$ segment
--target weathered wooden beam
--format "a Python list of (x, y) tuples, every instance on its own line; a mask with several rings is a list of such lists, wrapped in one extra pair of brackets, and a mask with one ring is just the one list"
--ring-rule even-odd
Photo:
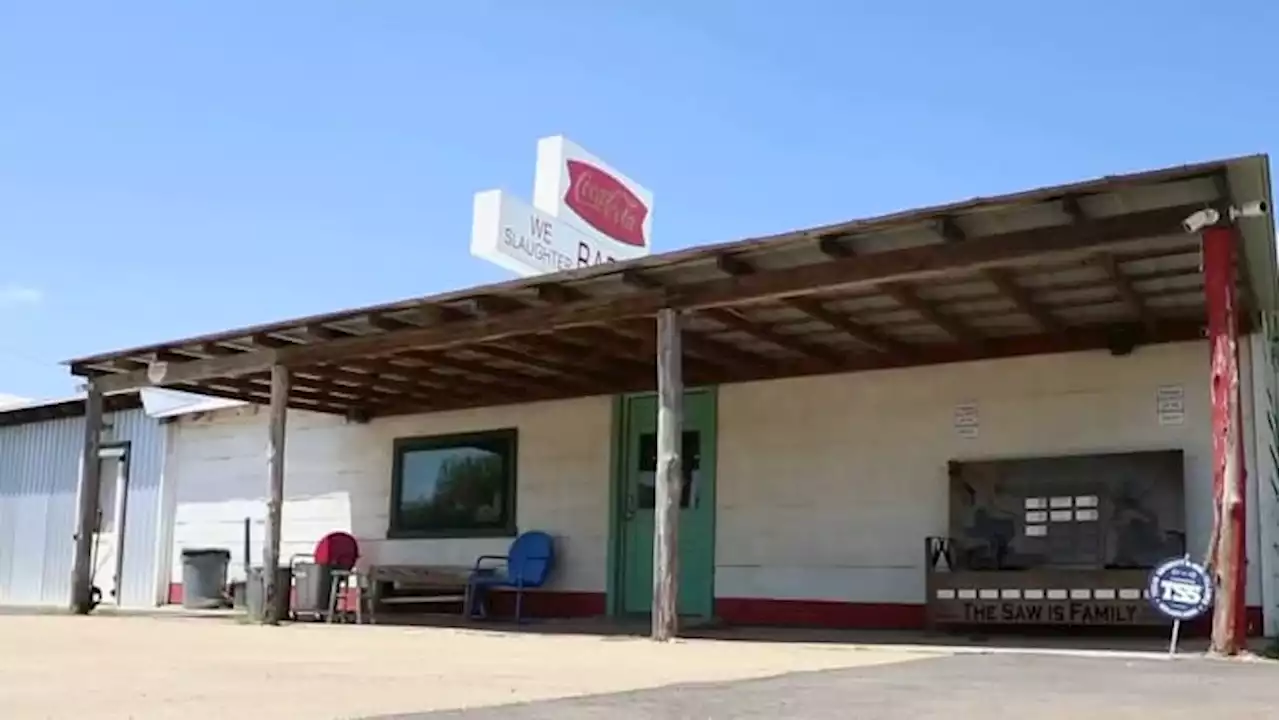
[[(448, 385), (446, 377), (432, 373), (425, 368), (399, 365), (388, 359), (372, 358), (343, 363), (319, 363), (308, 368), (316, 368), (333, 378), (348, 381), (376, 392), (382, 387), (394, 393), (417, 398), (424, 401), (435, 401), (443, 394), (451, 396), (467, 396), (466, 389)], [(328, 329), (340, 337), (358, 336), (358, 333), (336, 328)], [(387, 377), (388, 373), (399, 377)]]
[[(876, 329), (858, 322), (826, 308), (819, 300), (797, 297), (783, 300), (784, 303), (846, 334), (873, 351), (904, 356), (912, 352), (910, 345), (890, 337)], [(756, 274), (757, 269), (748, 262), (732, 255), (725, 254), (717, 258), (718, 267), (727, 274), (737, 276)]]
[(1211, 177), (1218, 200), (1226, 204), (1231, 204), (1233, 197), (1228, 176), (1225, 171), (1221, 171), (1212, 173)]
[(910, 344), (899, 340), (878, 329), (852, 319), (840, 313), (830, 310), (819, 301), (811, 298), (792, 298), (789, 302), (793, 307), (849, 336), (870, 350), (897, 357), (908, 358), (916, 351)]
[(911, 288), (905, 284), (891, 283), (881, 286), (882, 290), (902, 306), (915, 312), (927, 321), (937, 326), (958, 342), (969, 345), (981, 345), (983, 338), (957, 318), (945, 313), (930, 302), (921, 297)]
[(624, 363), (615, 354), (600, 347), (584, 348), (556, 337), (548, 335), (531, 337), (517, 342), (504, 341), (502, 347), (521, 354), (542, 363), (547, 370), (578, 375), (598, 385), (608, 386), (617, 383), (633, 373), (619, 370), (619, 364)]
[[(1133, 280), (1124, 273), (1116, 253), (1102, 252), (1089, 259), (1092, 263), (1101, 268), (1123, 302), (1142, 324), (1148, 333), (1152, 332), (1157, 319), (1133, 284)], [(1063, 212), (1070, 218), (1074, 227), (1087, 234), (1101, 232), (1099, 226), (1102, 221), (1094, 218), (1083, 208), (1080, 197), (1076, 195), (1066, 195), (1061, 200)], [(1230, 199), (1230, 191), (1223, 183), (1224, 175), (1216, 172), (1213, 176), (1219, 203), (1227, 203)], [(1187, 206), (1183, 209), (1194, 212), (1193, 206)]]
[[(595, 391), (602, 391), (629, 381), (616, 372), (601, 366), (601, 353), (591, 352), (585, 356), (571, 344), (567, 351), (564, 343), (547, 334), (521, 338), (516, 342), (502, 340), (501, 347), (508, 353), (515, 352), (525, 357), (519, 358), (512, 354), (504, 354), (505, 359), (528, 367), (539, 367), (545, 371), (557, 373), (561, 380), (583, 387), (579, 379), (588, 380), (586, 387)], [(474, 298), (474, 313), (492, 316), (528, 309), (530, 303), (520, 298), (489, 295)], [(536, 287), (537, 301), (553, 305), (590, 299), (588, 295), (577, 289), (557, 283), (547, 283)], [(607, 326), (584, 326), (578, 331), (593, 331), (607, 339), (613, 338), (614, 328)], [(495, 345), (487, 344), (474, 350), (487, 353)], [(573, 355), (572, 359), (555, 357), (556, 352)]]
[(247, 353), (178, 363), (162, 363), (152, 368), (113, 375), (104, 375), (95, 380), (104, 393), (156, 386), (164, 386), (221, 377), (232, 377), (267, 371), (276, 362), (276, 350), (259, 350)]
[(1081, 204), (1079, 196), (1073, 195), (1065, 195), (1061, 200), (1062, 209), (1074, 225), (1079, 226), (1085, 226), (1091, 222), (1091, 218), (1084, 210)]
[[(459, 382), (476, 382), (470, 375), (450, 375), (433, 372), (431, 365), (405, 365), (388, 359), (369, 359), (351, 362), (351, 366), (363, 372), (372, 373), (376, 383), (390, 387), (409, 395), (455, 396), (464, 397), (471, 394), (467, 387), (460, 386)], [(426, 362), (430, 362), (433, 356), (418, 356), (406, 354), (400, 357)], [(454, 367), (446, 363), (439, 363), (437, 367)], [(490, 374), (493, 370), (486, 369)]]
[(380, 330), (390, 333), (404, 329), (408, 324), (401, 321), (387, 314), (381, 313), (370, 313), (364, 317), (369, 325)]
[(1094, 258), (1097, 265), (1105, 274), (1122, 301), (1133, 315), (1149, 330), (1153, 329), (1157, 321), (1155, 315), (1150, 311), (1141, 295), (1136, 289), (1114, 256), (1107, 253), (1101, 253)]
[(747, 303), (806, 294), (819, 290), (868, 287), (886, 283), (916, 281), (991, 267), (1021, 264), (1039, 260), (1063, 260), (1123, 242), (1180, 233), (1182, 218), (1204, 206), (1200, 203), (1095, 220), (1086, 234), (1069, 225), (972, 238), (962, 243), (918, 246), (738, 277), (682, 285), (548, 307), (536, 307), (506, 314), (331, 341), (323, 344), (254, 351), (241, 357), (232, 356), (172, 364), (157, 382), (139, 370), (100, 378), (104, 393), (218, 376), (262, 372), (278, 362), (294, 366), (356, 357), (395, 353), (407, 348), (436, 349), (567, 327), (607, 323), (626, 318), (652, 316), (665, 307), (687, 310)]
[(954, 217), (950, 216), (944, 216), (936, 220), (935, 225), (935, 231), (945, 242), (956, 243), (967, 241), (967, 233), (963, 230)]
[[(742, 349), (735, 345), (718, 339), (682, 333), (682, 348), (687, 346), (687, 350), (709, 361), (732, 367), (751, 367), (770, 360)], [(625, 284), (643, 291), (661, 291), (666, 289), (661, 283), (638, 270), (623, 271), (621, 278)]]
[[(637, 360), (649, 368), (653, 366), (652, 358), (656, 356), (656, 345), (650, 322), (639, 319), (598, 326), (583, 326), (572, 331), (578, 335), (590, 335), (593, 343), (604, 348), (610, 348), (619, 358)], [(694, 371), (709, 371), (707, 366), (736, 367), (744, 364), (754, 365), (761, 361), (758, 357), (734, 347), (684, 333), (686, 356), (685, 360)], [(585, 300), (587, 296), (578, 289), (556, 283), (548, 283), (537, 287), (538, 298), (546, 303), (559, 304)], [(656, 285), (644, 277), (633, 273), (630, 277), (624, 274), (624, 281), (641, 289), (655, 289)]]
[(651, 638), (659, 642), (671, 641), (678, 633), (679, 559), (679, 521), (683, 479), (682, 446), (682, 414), (684, 394), (681, 366), (680, 322), (677, 310), (663, 309), (657, 315), (658, 375), (657, 461), (655, 484), (654, 557)]
[(384, 376), (371, 369), (365, 372), (359, 372), (344, 367), (310, 366), (296, 373), (297, 383), (314, 384), (313, 377), (325, 381), (323, 386), (364, 395), (390, 395), (429, 398), (433, 396), (429, 387), (409, 380), (400, 380)]
[(229, 381), (225, 379), (211, 379), (195, 383), (182, 383), (166, 386), (177, 390), (207, 397), (212, 397), (259, 405), (266, 405), (270, 399), (256, 390), (249, 390), (252, 386), (242, 380), (234, 380), (238, 383), (234, 388), (221, 384)]
[(70, 609), (75, 614), (88, 614), (93, 608), (94, 604), (92, 599), (93, 577), (92, 561), (94, 536), (98, 528), (101, 476), (100, 441), (103, 424), (103, 392), (91, 381), (87, 386), (80, 474), (77, 495), (77, 510), (71, 580)]
[[(556, 374), (542, 375), (521, 364), (513, 368), (498, 368), (477, 360), (450, 357), (442, 352), (410, 351), (401, 355), (424, 363), (422, 370), (429, 372), (432, 367), (447, 368), (460, 373), (456, 381), (469, 383), (469, 387), (487, 390), (502, 389), (504, 397), (514, 397), (526, 391), (531, 384), (554, 388), (556, 392), (567, 396), (581, 391), (583, 386)], [(466, 348), (470, 351), (480, 352), (480, 348)]]
[(517, 369), (534, 371), (537, 375), (531, 376), (537, 381), (549, 380), (584, 389), (598, 389), (602, 384), (606, 386), (613, 380), (577, 366), (573, 361), (565, 361), (522, 350), (519, 346), (501, 346), (487, 344), (469, 348), (469, 351), (483, 354), (513, 364)]
[[(824, 357), (821, 349), (805, 347), (803, 351), (797, 344), (798, 339), (787, 338), (767, 328), (763, 328), (740, 316), (733, 309), (714, 307), (701, 310), (700, 314), (732, 330), (738, 331), (786, 350), (817, 359), (834, 362), (837, 354), (833, 351), (827, 352)], [(726, 342), (710, 338), (702, 338), (707, 344), (714, 343), (715, 349), (706, 357), (714, 361), (715, 356), (723, 357), (738, 353), (738, 359), (726, 358), (731, 362), (738, 364), (754, 364), (768, 360), (748, 352)], [(665, 287), (658, 281), (639, 271), (633, 270), (624, 272), (623, 277), (624, 283), (643, 290), (661, 290)]]
[[(720, 368), (713, 374), (699, 375), (696, 380), (686, 365), (686, 385), (738, 383), (782, 378), (924, 366), (979, 360), (1109, 349), (1114, 328), (1107, 327), (1075, 328), (1068, 335), (1043, 334), (990, 338), (980, 347), (953, 344), (920, 347), (916, 355), (903, 359), (877, 354), (850, 354), (842, 365), (834, 370), (825, 364), (804, 360), (783, 364), (762, 364), (734, 369)], [(1199, 340), (1204, 337), (1202, 321), (1163, 321), (1156, 336), (1145, 335), (1140, 338), (1142, 345)], [(496, 404), (491, 396), (436, 402), (426, 409), (420, 404), (393, 404), (376, 409), (377, 415), (460, 410)], [(502, 404), (540, 401), (572, 397), (575, 393), (565, 389), (534, 386), (501, 398)], [(655, 386), (652, 374), (647, 380), (619, 388), (618, 392), (652, 391)], [(1245, 318), (1241, 318), (1241, 333), (1250, 332)], [(682, 333), (682, 343), (688, 336)]]
[[(447, 386), (444, 377), (428, 373), (431, 377), (424, 377), (421, 369), (396, 364), (386, 359), (368, 359), (358, 362), (341, 364), (356, 367), (355, 371), (336, 364), (321, 363), (310, 367), (333, 379), (346, 381), (374, 392), (383, 393), (382, 387), (391, 393), (416, 398), (425, 402), (435, 402), (443, 394), (450, 396), (468, 396), (466, 389)], [(358, 336), (359, 333), (339, 328), (325, 327), (324, 332), (330, 340)], [(401, 328), (409, 325), (401, 320), (388, 318), (387, 323), (402, 323)], [(399, 375), (402, 379), (384, 376), (385, 374)], [(375, 401), (384, 399), (379, 397)]]
[[(620, 366), (619, 373), (630, 385), (637, 375), (649, 379), (641, 385), (634, 391), (648, 391), (654, 389), (656, 353), (656, 340), (652, 331), (640, 334), (633, 333), (631, 324), (610, 326), (609, 328), (589, 327), (567, 332), (555, 338), (554, 342), (581, 346), (591, 362)], [(685, 347), (683, 362), (688, 384), (713, 383), (724, 374), (724, 369), (738, 366), (731, 364), (720, 364), (707, 360)], [(682, 333), (682, 344), (687, 345), (689, 340), (698, 341), (686, 331)], [(755, 366), (759, 362), (753, 360), (751, 364)]]
[[(266, 380), (256, 377), (251, 378), (218, 378), (208, 379), (194, 386), (191, 392), (264, 405), (270, 402), (269, 387), (263, 384)], [(289, 397), (289, 406), (294, 409), (333, 414), (344, 415), (360, 406), (353, 401), (337, 398), (312, 388), (294, 388)]]
[[(395, 394), (395, 391), (385, 390), (375, 390), (371, 387), (365, 387), (350, 385), (306, 371), (294, 373), (292, 377), (291, 396), (300, 395), (305, 397), (299, 399), (307, 399), (306, 396), (316, 396), (312, 399), (323, 401), (332, 400), (335, 404), (349, 406), (358, 406), (363, 398), (371, 394)], [(247, 379), (250, 384), (269, 387), (270, 379), (255, 376)]]
[(284, 498), (286, 422), (290, 388), (290, 372), (283, 365), (272, 366), (269, 413), (267, 509), (264, 534), (262, 579), (263, 585), (263, 608), (259, 621), (264, 624), (276, 625), (283, 619), (277, 615), (278, 599), (282, 593), (290, 593), (290, 587), (280, 585), (280, 574), (282, 513)]
[(855, 256), (854, 250), (837, 238), (833, 236), (826, 236), (818, 239), (818, 246), (820, 251), (829, 257), (837, 259), (845, 259)]
[(985, 271), (986, 278), (1011, 302), (1023, 313), (1032, 318), (1042, 331), (1054, 333), (1061, 333), (1065, 331), (1065, 326), (1047, 309), (1035, 301), (1029, 292), (1018, 283), (1013, 275), (1009, 270), (1001, 268), (990, 268)]
[(352, 333), (347, 333), (331, 327), (317, 324), (311, 324), (303, 327), (302, 332), (311, 342), (324, 342), (345, 337), (350, 337)]
[(581, 291), (574, 288), (557, 283), (546, 283), (536, 287), (536, 292), (539, 299), (551, 304), (563, 304), (584, 299), (585, 295)]
[(705, 316), (733, 331), (737, 331), (795, 354), (834, 364), (839, 362), (842, 354), (835, 349), (804, 341), (800, 338), (786, 335), (771, 328), (756, 323), (740, 315), (737, 311), (726, 308), (710, 308), (700, 312)]
[(672, 307), (688, 309), (752, 302), (807, 293), (822, 289), (872, 287), (878, 285), (919, 281), (949, 275), (969, 273), (988, 267), (1008, 266), (1043, 260), (1063, 260), (1089, 253), (1099, 247), (1182, 232), (1180, 222), (1190, 211), (1203, 208), (1201, 204), (1175, 207), (1096, 220), (1087, 234), (1072, 226), (1055, 226), (982, 237), (973, 237), (962, 243), (921, 246), (871, 253), (813, 265), (763, 272), (754, 275), (666, 288), (665, 300)]
[[(1074, 329), (1065, 335), (1043, 334), (988, 338), (981, 346), (950, 344), (921, 347), (919, 352), (907, 361), (886, 356), (866, 354), (852, 355), (836, 372), (857, 372), (907, 367), (927, 366), (970, 361), (1110, 349), (1116, 330), (1130, 332), (1132, 328), (1125, 326), (1105, 326)], [(831, 370), (819, 364), (802, 362), (788, 365), (777, 371), (760, 370), (754, 373), (727, 373), (720, 382), (726, 383), (748, 382), (778, 378), (830, 374)], [(1143, 334), (1138, 341), (1143, 345), (1203, 339), (1203, 324), (1198, 321), (1163, 321), (1155, 334)]]

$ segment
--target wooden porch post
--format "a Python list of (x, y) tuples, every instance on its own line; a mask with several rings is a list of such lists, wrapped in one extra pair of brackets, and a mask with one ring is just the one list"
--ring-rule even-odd
[(1214, 524), (1208, 560), (1212, 565), (1217, 584), (1214, 606), (1210, 650), (1216, 654), (1235, 655), (1244, 650), (1246, 631), (1245, 595), (1245, 473), (1241, 435), (1241, 415), (1239, 381), (1238, 330), (1235, 283), (1236, 230), (1230, 226), (1207, 228), (1202, 235), (1202, 251), (1207, 313), (1208, 336), (1211, 344), (1211, 386), (1214, 475)]
[(284, 497), (284, 465), (287, 411), (291, 380), (289, 370), (285, 366), (277, 364), (272, 367), (269, 407), (268, 474), (268, 495), (263, 552), (263, 604), (261, 622), (265, 624), (277, 625), (282, 618), (277, 616), (277, 599), (281, 593), (289, 593), (292, 588), (279, 586), (279, 578), (282, 508)]
[(654, 565), (651, 639), (664, 643), (675, 637), (678, 627), (678, 577), (679, 571), (678, 534), (679, 506), (682, 484), (681, 444), (683, 395), (681, 338), (678, 313), (665, 308), (657, 314), (657, 371), (658, 377), (657, 458), (655, 484)]
[(93, 541), (97, 526), (100, 497), (100, 440), (103, 423), (103, 396), (100, 389), (91, 381), (87, 387), (82, 454), (78, 492), (78, 500), (71, 585), (70, 610), (77, 614), (88, 614), (92, 608), (91, 594), (92, 588), (92, 559)]

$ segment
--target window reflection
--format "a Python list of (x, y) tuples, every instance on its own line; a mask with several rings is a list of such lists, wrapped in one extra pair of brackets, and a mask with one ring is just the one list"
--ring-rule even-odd
[(477, 435), (403, 441), (398, 450), (393, 530), (397, 532), (434, 534), (502, 529), (511, 524), (510, 513), (514, 463), (514, 433), (496, 432)]

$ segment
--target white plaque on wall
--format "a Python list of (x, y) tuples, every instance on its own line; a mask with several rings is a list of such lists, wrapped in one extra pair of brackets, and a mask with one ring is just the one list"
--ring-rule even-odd
[(1170, 385), (1157, 388), (1157, 416), (1159, 425), (1165, 426), (1183, 424), (1185, 419), (1185, 396), (1183, 386)]
[(978, 407), (976, 403), (963, 403), (955, 406), (953, 416), (953, 426), (957, 436), (967, 439), (976, 439), (979, 435), (979, 418)]

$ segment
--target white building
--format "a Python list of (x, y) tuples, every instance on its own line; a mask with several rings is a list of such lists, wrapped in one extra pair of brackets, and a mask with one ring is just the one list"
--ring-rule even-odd
[[(1203, 555), (1213, 526), (1215, 415), (1206, 327), (1226, 338), (1214, 292), (1238, 295), (1241, 454), (1245, 467), (1247, 605), (1252, 624), (1276, 631), (1275, 359), (1276, 259), (1271, 220), (1245, 219), (1204, 246), (1228, 237), (1239, 266), (1238, 287), (1204, 279), (1200, 238), (1179, 225), (1190, 211), (1271, 196), (1265, 157), (1252, 157), (1065, 186), (535, 278), (448, 295), (235, 331), (74, 360), (73, 370), (103, 387), (163, 385), (266, 405), (272, 367), (285, 367), (292, 379), (284, 458), (283, 558), (306, 551), (329, 530), (349, 530), (361, 541), (365, 564), (468, 565), (480, 554), (502, 554), (517, 531), (545, 530), (557, 537), (558, 569), (529, 609), (546, 615), (647, 613), (652, 589), (654, 380), (651, 314), (667, 305), (684, 311), (686, 484), (680, 517), (681, 613), (741, 623), (920, 628), (940, 595), (928, 592), (927, 537), (952, 537), (966, 559), (953, 569), (1019, 574), (1023, 585), (973, 596), (974, 601), (1030, 604), (1058, 584), (1090, 603), (1140, 602), (1112, 583), (1175, 551)], [(175, 419), (164, 476), (174, 491), (170, 580), (178, 590), (177, 548), (215, 545), (239, 552), (245, 518), (254, 520), (252, 557), (259, 556), (268, 480), (266, 407), (249, 404)], [(994, 512), (1014, 535), (997, 540), (973, 518)], [(1000, 476), (985, 485), (964, 474), (977, 463)], [(1154, 450), (1178, 461), (1142, 465)]]

